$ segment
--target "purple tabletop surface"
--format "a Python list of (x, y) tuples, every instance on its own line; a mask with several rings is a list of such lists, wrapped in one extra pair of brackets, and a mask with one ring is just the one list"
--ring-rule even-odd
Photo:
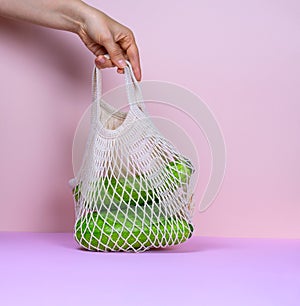
[(15, 305), (20, 306), (75, 306), (79, 305), (132, 306), (247, 306), (300, 306), (300, 240), (273, 239), (193, 237), (183, 244), (165, 249), (158, 249), (140, 253), (106, 253), (86, 251), (78, 246), (71, 233), (46, 233), (0, 232), (0, 305), (7, 306)]

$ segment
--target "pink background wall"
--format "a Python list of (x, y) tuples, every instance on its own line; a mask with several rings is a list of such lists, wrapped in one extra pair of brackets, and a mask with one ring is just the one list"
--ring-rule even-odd
[[(116, 19), (132, 28), (135, 33), (140, 50), (144, 80), (159, 80), (177, 83), (191, 89), (208, 105), (217, 118), (225, 137), (227, 152), (227, 171), (221, 191), (211, 207), (205, 213), (195, 213), (196, 231), (197, 235), (243, 237), (275, 237), (300, 238), (300, 151), (299, 130), (300, 126), (299, 79), (299, 20), (297, 16), (300, 6), (298, 1), (219, 1), (138, 1), (129, 0), (108, 2), (89, 1)], [(0, 137), (1, 141), (0, 176), (0, 231), (72, 231), (74, 220), (74, 209), (71, 194), (67, 182), (73, 176), (71, 158), (73, 136), (79, 119), (91, 101), (91, 85), (90, 78), (94, 58), (76, 36), (72, 34), (43, 28), (32, 25), (0, 19), (0, 78), (1, 82), (0, 101)], [(105, 90), (123, 83), (123, 76), (116, 76), (115, 71), (105, 71), (106, 76)], [(198, 198), (207, 180), (208, 171), (205, 167), (196, 194)], [(209, 154), (203, 153), (201, 162), (205, 165), (209, 162)], [(206, 148), (199, 146), (198, 151), (205, 152)]]

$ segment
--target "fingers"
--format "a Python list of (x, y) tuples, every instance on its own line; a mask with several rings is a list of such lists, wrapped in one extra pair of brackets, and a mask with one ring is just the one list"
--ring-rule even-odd
[(132, 66), (133, 71), (136, 78), (139, 82), (141, 79), (141, 73), (140, 60), (139, 53), (138, 49), (133, 32), (129, 29), (127, 29), (127, 31), (125, 35), (119, 42), (123, 50), (125, 50), (127, 56)]
[[(103, 55), (99, 55), (95, 60), (95, 65), (100, 69), (115, 67), (115, 66), (112, 61)], [(121, 68), (117, 68), (117, 72), (121, 74), (124, 74), (124, 69)]]
[(98, 44), (95, 44), (94, 50), (93, 54), (94, 52), (94, 55), (98, 57), (99, 55), (103, 55), (107, 53), (106, 49)]
[(124, 58), (123, 52), (119, 44), (117, 43), (111, 38), (112, 39), (106, 39), (103, 43), (103, 45), (107, 51), (110, 56), (111, 60), (110, 61), (116, 66), (120, 69), (122, 69), (126, 67), (125, 56)]
[(110, 39), (103, 39), (102, 44), (107, 51), (111, 59), (108, 59), (102, 54), (97, 57), (95, 61), (96, 66), (101, 69), (117, 66), (117, 73), (124, 73), (124, 69), (126, 65), (125, 59), (129, 60), (132, 66), (133, 71), (136, 79), (139, 81), (141, 80), (141, 71), (139, 53), (133, 34), (128, 33), (123, 39), (122, 38), (119, 42), (115, 42), (110, 36)]
[(134, 41), (129, 47), (127, 50), (127, 54), (130, 62), (131, 63), (134, 74), (138, 82), (139, 81), (141, 80), (141, 71), (139, 55), (138, 48)]
[(97, 67), (101, 69), (114, 67), (115, 66), (110, 59), (107, 59), (104, 55), (100, 55), (95, 59), (95, 63)]

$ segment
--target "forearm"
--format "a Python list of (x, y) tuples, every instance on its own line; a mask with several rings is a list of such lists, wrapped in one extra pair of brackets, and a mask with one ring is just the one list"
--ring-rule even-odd
[(77, 33), (80, 27), (83, 22), (85, 9), (86, 10), (89, 6), (80, 0), (0, 0), (0, 15), (9, 18), (26, 21), (40, 25), (61, 30), (71, 31), (72, 32)]

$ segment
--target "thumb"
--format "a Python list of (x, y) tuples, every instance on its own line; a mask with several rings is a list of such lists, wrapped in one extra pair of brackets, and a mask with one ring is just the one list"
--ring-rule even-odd
[(125, 58), (123, 54), (123, 52), (120, 46), (111, 39), (103, 44), (103, 45), (107, 51), (113, 64), (119, 68), (125, 68), (126, 66)]

